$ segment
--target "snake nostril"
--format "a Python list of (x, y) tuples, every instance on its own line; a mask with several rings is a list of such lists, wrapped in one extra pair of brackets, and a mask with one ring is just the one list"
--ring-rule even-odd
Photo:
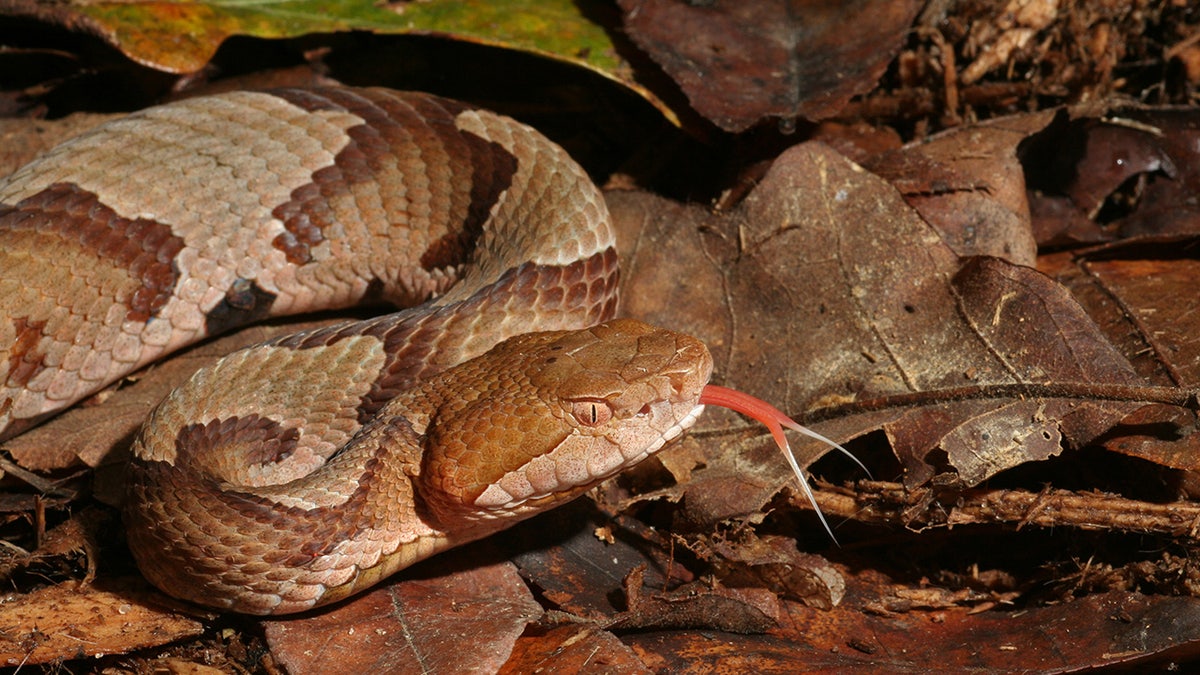
[(638, 416), (642, 417), (646, 416), (650, 414), (652, 410), (650, 403), (645, 403), (637, 413)]

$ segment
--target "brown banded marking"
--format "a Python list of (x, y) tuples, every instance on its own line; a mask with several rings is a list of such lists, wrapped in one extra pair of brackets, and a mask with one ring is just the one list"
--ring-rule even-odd
[[(65, 262), (82, 259), (88, 260), (85, 267), (103, 279), (115, 277), (111, 282), (99, 282), (99, 289), (112, 289), (109, 298), (126, 309), (125, 320), (144, 323), (159, 313), (173, 294), (179, 276), (172, 263), (184, 244), (169, 228), (153, 220), (124, 218), (102, 204), (96, 195), (69, 183), (55, 183), (10, 207), (0, 205), (0, 220), (7, 224), (6, 243), (18, 250), (39, 251), (41, 255), (54, 256)], [(55, 289), (61, 292), (55, 301), (62, 303), (70, 289)]]
[[(530, 130), (498, 116), (434, 97), (385, 91), (330, 88), (262, 93), (238, 92), (149, 109), (109, 124), (57, 148), (0, 183), (0, 350), (0, 417), (0, 440), (95, 391), (137, 367), (196, 339), (258, 318), (354, 304), (369, 293), (408, 306), (442, 293), (441, 305), (462, 301), (476, 289), (493, 283), (521, 260), (571, 262), (612, 248), (609, 229), (561, 239), (563, 254), (538, 255), (536, 247), (565, 222), (605, 222), (602, 200), (581, 171), (557, 148)], [(167, 237), (153, 259), (177, 275), (132, 273), (148, 266), (125, 266), (122, 260), (22, 241), (22, 223), (42, 217), (35, 209), (14, 209), (59, 195), (65, 188), (94, 196), (97, 210), (157, 229), (152, 241)], [(135, 250), (146, 227), (116, 232), (93, 220), (74, 226), (87, 241), (114, 240), (117, 248)], [(560, 208), (521, 214), (526, 234), (519, 237), (510, 221), (525, 200), (550, 200)], [(117, 316), (113, 307), (123, 301), (153, 309), (152, 315)], [(489, 253), (475, 266), (463, 263), (481, 244)], [(456, 292), (445, 294), (465, 270), (473, 277)], [(35, 344), (30, 329), (42, 330)], [(478, 343), (472, 355), (491, 345)]]

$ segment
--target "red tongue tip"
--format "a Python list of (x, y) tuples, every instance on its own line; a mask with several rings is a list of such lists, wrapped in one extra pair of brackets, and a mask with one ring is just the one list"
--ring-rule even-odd
[(703, 388), (699, 400), (701, 405), (713, 405), (730, 409), (752, 418), (766, 426), (797, 478), (802, 489), (826, 530), (835, 543), (837, 541), (817, 504), (803, 471), (799, 466), (783, 431), (784, 426), (820, 441), (848, 456), (870, 476), (865, 466), (845, 448), (831, 440), (797, 423), (772, 405), (748, 394), (722, 386), (709, 384)]

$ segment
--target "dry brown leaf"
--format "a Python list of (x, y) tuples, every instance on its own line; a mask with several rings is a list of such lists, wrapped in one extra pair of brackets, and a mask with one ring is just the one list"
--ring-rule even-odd
[(1059, 113), (1044, 130), (1030, 135), (1020, 150), (1034, 214), (1034, 230), (1041, 245), (1107, 241), (1121, 237), (1190, 234), (1200, 232), (1200, 212), (1191, 198), (1200, 187), (1195, 109), (1110, 109)]
[(645, 585), (645, 566), (639, 566), (631, 571), (625, 580), (626, 599), (629, 609), (614, 618), (607, 626), (614, 630), (687, 629), (715, 630), (741, 634), (757, 634), (769, 630), (780, 619), (780, 606), (774, 593), (765, 589), (733, 589), (709, 582), (691, 582), (666, 591), (648, 590)]
[(1042, 130), (1052, 117), (1048, 112), (995, 120), (975, 126), (951, 130), (928, 140), (868, 158), (864, 165), (893, 184), (922, 218), (936, 228), (947, 245), (961, 257), (988, 255), (1031, 266), (1036, 263), (1037, 245), (1033, 237), (1025, 180), (1018, 154), (1018, 147), (1030, 134)]
[(621, 640), (611, 633), (587, 624), (566, 624), (532, 635), (527, 634), (520, 638), (509, 661), (499, 671), (499, 675), (523, 675), (529, 673), (569, 672), (584, 675), (598, 674), (613, 675), (650, 675), (651, 672)]
[[(602, 623), (626, 608), (621, 601), (626, 575), (633, 569), (645, 566), (644, 583), (653, 588), (664, 588), (674, 583), (690, 581), (694, 578), (691, 572), (671, 558), (654, 536), (643, 530), (644, 540), (638, 540), (637, 521), (623, 519), (612, 525), (594, 508), (585, 503), (576, 503), (559, 509), (535, 521), (510, 530), (499, 543), (511, 554), (523, 577), (538, 589), (559, 610)], [(597, 529), (606, 526), (614, 533), (611, 537), (597, 536)], [(660, 545), (647, 545), (647, 541)]]
[(78, 588), (65, 584), (49, 587), (29, 594), (8, 596), (0, 607), (0, 665), (13, 666), (44, 664), (61, 660), (128, 652), (136, 649), (163, 644), (202, 633), (205, 625), (194, 619), (162, 608), (153, 601), (157, 596), (142, 579), (109, 579), (93, 586)]
[(909, 0), (830, 2), (826, 0), (780, 0), (749, 2), (688, 3), (665, 0), (621, 0), (625, 31), (680, 85), (694, 109), (727, 131), (742, 131), (772, 116), (791, 122), (798, 117), (820, 119), (835, 116), (852, 96), (872, 89), (900, 45), (922, 3)]
[[(293, 619), (264, 621), (267, 640), (280, 663), (293, 675), (327, 672), (332, 663), (339, 672), (371, 673), (394, 672), (495, 672), (506, 662), (514, 644), (528, 624), (540, 617), (542, 610), (510, 562), (478, 565), (428, 578), (407, 578), (375, 589), (330, 610)], [(426, 564), (425, 568), (444, 569), (445, 556)]]
[[(912, 196), (923, 194), (918, 178), (909, 178), (908, 204), (892, 186), (819, 144), (800, 144), (782, 155), (740, 206), (721, 215), (639, 194), (610, 195), (629, 252), (627, 313), (701, 334), (717, 356), (717, 380), (777, 403), (793, 414), (824, 408), (818, 430), (842, 442), (882, 429), (904, 471), (904, 483), (912, 488), (948, 472), (961, 488), (972, 486), (1025, 463), (1043, 460), (1115, 435), (1128, 454), (1159, 458), (1168, 466), (1185, 466), (1189, 455), (1157, 438), (1134, 438), (1113, 430), (1122, 421), (1149, 429), (1194, 429), (1194, 413), (1176, 406), (1147, 406), (1139, 388), (1147, 383), (1069, 290), (1036, 270), (992, 257), (960, 259), (946, 242), (963, 229), (936, 230), (916, 212)], [(709, 459), (690, 473), (690, 483), (656, 493), (682, 502), (679, 523), (700, 530), (729, 518), (754, 517), (791, 478), (774, 449), (760, 440), (730, 436), (731, 417), (722, 412), (705, 416), (697, 434), (721, 437), (707, 445)], [(991, 239), (990, 247), (1010, 253), (1028, 250), (1028, 219), (1012, 221), (1024, 202), (1019, 179), (992, 190), (962, 177), (1015, 168), (1016, 149), (1047, 117), (1025, 116), (1010, 123), (995, 121), (986, 134), (972, 130), (904, 166), (929, 168), (933, 176), (956, 176), (975, 203), (959, 201), (953, 210), (972, 209), (976, 220), (990, 213), (1007, 213), (996, 232), (1025, 233)], [(968, 160), (942, 160), (965, 142), (989, 150)], [(690, 275), (683, 278), (657, 261), (678, 258)], [(812, 458), (828, 448), (804, 440), (801, 446)], [(914, 510), (902, 522), (926, 518)], [(1165, 393), (1166, 399), (1182, 402), (1182, 394)], [(997, 208), (979, 208), (989, 198)]]
[(826, 612), (791, 604), (779, 628), (763, 635), (737, 637), (684, 632), (661, 632), (626, 635), (625, 641), (654, 671), (678, 673), (743, 672), (793, 673), (797, 667), (812, 673), (947, 671), (1011, 671), (1018, 663), (1038, 672), (1072, 672), (1098, 666), (1120, 665), (1136, 669), (1138, 663), (1163, 665), (1196, 655), (1200, 636), (1200, 603), (1190, 598), (1149, 597), (1127, 592), (1111, 592), (1056, 606), (1012, 612), (975, 613), (962, 607), (897, 614), (857, 604)]
[(724, 584), (735, 587), (767, 588), (785, 598), (799, 601), (811, 607), (829, 609), (841, 603), (845, 593), (845, 581), (840, 572), (825, 559), (798, 551), (794, 539), (775, 535), (759, 536), (748, 530), (742, 530), (732, 539), (715, 539), (708, 545), (720, 559), (713, 561), (714, 568)]
[(0, 118), (0, 176), (5, 176), (61, 142), (86, 131), (99, 124), (119, 116), (111, 114), (99, 114), (80, 113), (52, 122), (23, 118)]
[[(957, 255), (891, 186), (819, 144), (803, 144), (785, 152), (741, 206), (727, 215), (711, 215), (635, 198), (614, 201), (618, 221), (646, 226), (634, 230), (655, 243), (628, 245), (633, 291), (625, 309), (633, 315), (700, 331), (717, 355), (717, 379), (801, 414), (815, 405), (1004, 383), (1136, 383), (1135, 373), (1065, 290), (1034, 270), (990, 258), (975, 258), (963, 268)], [(871, 414), (858, 429), (837, 426), (839, 440), (884, 427), (914, 486), (948, 465), (969, 485), (1030, 459), (1041, 459), (1061, 451), (1062, 442), (1083, 446), (1131, 410), (1130, 404), (1079, 404), (1078, 400), (978, 401), (952, 405), (930, 400), (931, 407), (895, 411), (889, 418)], [(644, 249), (660, 254), (671, 245), (707, 253), (703, 260), (689, 260), (695, 276), (682, 282), (638, 255)], [(708, 465), (724, 481), (748, 482), (747, 461), (725, 462), (726, 451)], [(709, 487), (703, 493), (744, 497), (746, 513), (761, 507), (766, 495), (752, 490), (713, 489), (699, 474), (692, 485)], [(715, 520), (737, 512), (724, 505), (711, 515)], [(648, 289), (663, 289), (669, 300), (661, 304)], [(678, 229), (678, 236), (656, 232), (668, 223)], [(950, 456), (943, 462), (930, 457), (936, 448)], [(664, 313), (682, 305), (687, 317)]]
[[(1137, 360), (1139, 373), (1150, 382), (1192, 391), (1200, 382), (1200, 315), (1194, 290), (1200, 267), (1195, 260), (1180, 256), (1195, 243), (1177, 239), (1156, 244), (1152, 242), (1135, 245), (1113, 244), (1093, 253), (1080, 255), (1070, 267), (1064, 267), (1059, 276), (1071, 281), (1076, 294), (1085, 292), (1100, 299), (1093, 313), (1111, 312), (1116, 315), (1108, 332), (1131, 343), (1123, 348)], [(1104, 447), (1120, 453), (1143, 458), (1166, 467), (1194, 470), (1200, 469), (1200, 437), (1196, 416), (1192, 411), (1161, 405), (1147, 405), (1132, 411), (1122, 422), (1123, 433), (1104, 440)]]

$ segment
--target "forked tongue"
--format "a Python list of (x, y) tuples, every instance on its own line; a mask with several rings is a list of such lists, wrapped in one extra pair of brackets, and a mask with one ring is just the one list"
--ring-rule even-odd
[(716, 385), (709, 384), (703, 388), (699, 401), (702, 405), (713, 405), (730, 409), (757, 420), (768, 428), (796, 477), (804, 493), (830, 537), (836, 542), (836, 538), (819, 507), (805, 475), (798, 463), (783, 430), (785, 427), (820, 441), (840, 451), (852, 460), (870, 476), (865, 466), (845, 448), (824, 436), (795, 422), (769, 403), (739, 391)]

